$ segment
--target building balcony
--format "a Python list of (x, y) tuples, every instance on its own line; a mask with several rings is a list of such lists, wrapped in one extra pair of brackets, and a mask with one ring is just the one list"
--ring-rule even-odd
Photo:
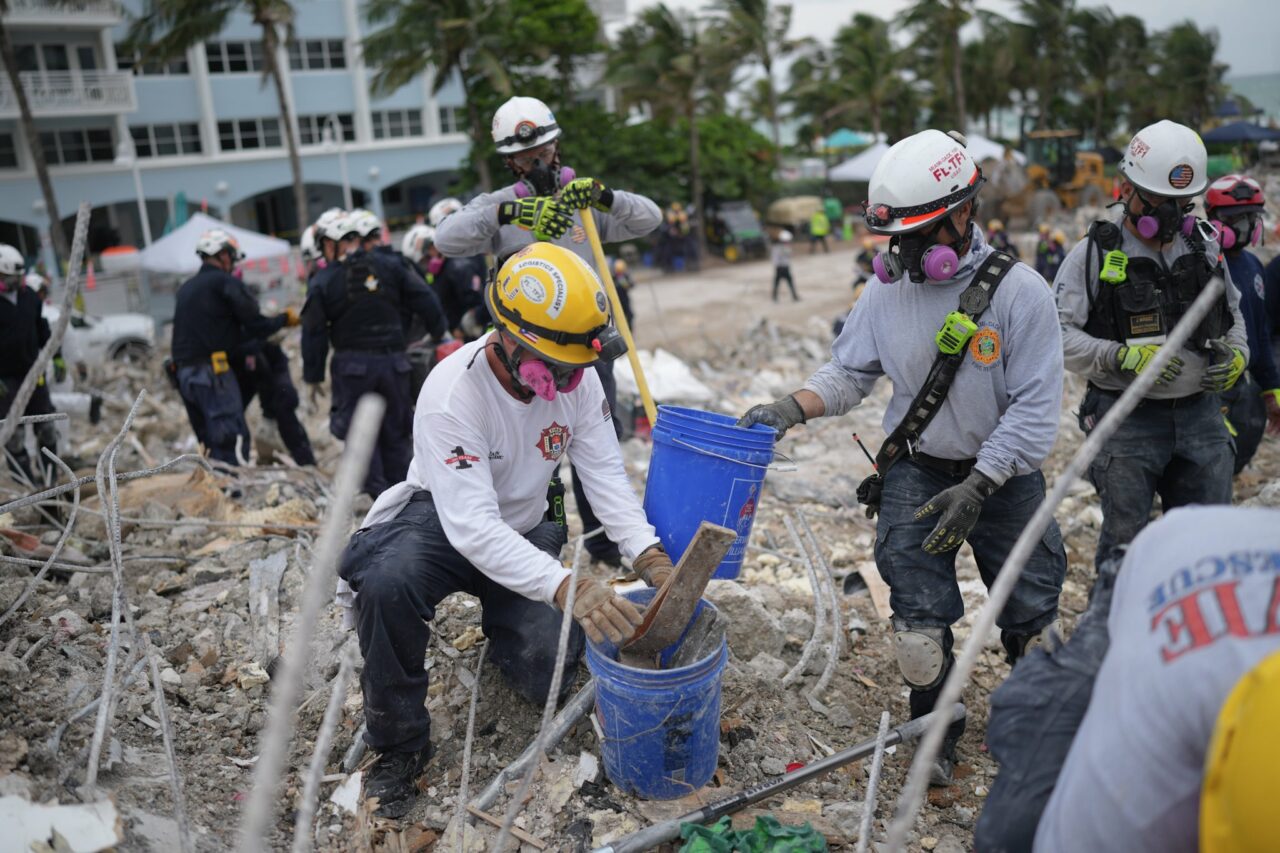
[(4, 19), (5, 25), (17, 27), (22, 26), (88, 28), (102, 28), (115, 26), (124, 20), (123, 6), (118, 0), (8, 0)]
[[(133, 78), (129, 72), (115, 71), (73, 71), (43, 72), (21, 72), (20, 76), (33, 116), (38, 117), (97, 115), (111, 115), (135, 111), (137, 104)], [(14, 118), (20, 116), (16, 94), (7, 75), (0, 78), (0, 118)]]

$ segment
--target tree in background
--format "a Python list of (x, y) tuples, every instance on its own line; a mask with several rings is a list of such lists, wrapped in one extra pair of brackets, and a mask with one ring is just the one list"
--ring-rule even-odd
[(1223, 78), (1229, 66), (1215, 61), (1219, 38), (1216, 28), (1202, 31), (1192, 21), (1184, 21), (1158, 34), (1154, 40), (1152, 52), (1156, 60), (1154, 78), (1156, 96), (1153, 100), (1159, 105), (1161, 118), (1167, 118), (1198, 128), (1214, 114), (1215, 107), (1227, 95)]
[(800, 42), (788, 38), (792, 17), (792, 5), (771, 5), (768, 0), (716, 0), (714, 8), (725, 16), (724, 32), (730, 48), (750, 57), (760, 67), (764, 74), (762, 90), (764, 111), (760, 113), (769, 120), (774, 151), (781, 150), (779, 122), (780, 123), (778, 96), (774, 75), (776, 61), (794, 52)]
[[(723, 112), (725, 96), (740, 57), (735, 55), (721, 23), (715, 19), (703, 23), (690, 13), (676, 12), (662, 3), (641, 10), (636, 21), (621, 31), (609, 56), (606, 77), (617, 89), (624, 106), (646, 106), (655, 120), (670, 123), (682, 118), (688, 134), (688, 170), (691, 199), (700, 214), (704, 211), (703, 179), (700, 161), (699, 114), (710, 104), (710, 112)], [(703, 228), (697, 232), (701, 250), (705, 250)]]
[(1145, 28), (1141, 20), (1133, 16), (1117, 17), (1110, 8), (1104, 6), (1079, 9), (1071, 17), (1072, 48), (1076, 55), (1081, 72), (1078, 89), (1082, 99), (1076, 122), (1098, 146), (1109, 136), (1119, 117), (1122, 107), (1122, 94), (1116, 90), (1120, 73), (1125, 66), (1135, 62), (1145, 62)]
[(280, 44), (293, 38), (294, 8), (288, 0), (147, 0), (142, 14), (131, 22), (124, 48), (125, 52), (137, 54), (140, 62), (164, 62), (184, 55), (187, 50), (212, 38), (223, 30), (234, 13), (243, 12), (260, 28), (262, 35), (263, 83), (270, 81), (274, 86), (279, 104), (281, 121), (292, 177), (292, 186), (299, 233), (310, 221), (293, 114), (285, 92), (283, 74), (278, 60)]
[[(918, 0), (898, 17), (898, 25), (912, 36), (911, 44), (914, 69), (919, 79), (929, 81), (933, 88), (931, 125), (949, 124), (955, 129), (963, 131), (967, 112), (960, 31), (972, 16), (973, 0)], [(1059, 0), (1044, 0), (1051, 3)]]
[(8, 14), (8, 4), (6, 0), (0, 0), (0, 52), (19, 110), (19, 120), (28, 144), (28, 148), (50, 221), (49, 234), (57, 257), (65, 261), (69, 259), (69, 248), (60, 217), (56, 198), (43, 149), (21, 78), (17, 60), (7, 27), (3, 22), (3, 16)]
[(1025, 83), (1018, 83), (1029, 79), (1025, 58), (1030, 52), (1022, 49), (1022, 42), (1025, 37), (1024, 30), (997, 13), (980, 9), (976, 14), (981, 30), (981, 36), (963, 46), (963, 66), (966, 82), (966, 100), (969, 117), (982, 117), (985, 135), (994, 137), (993, 116), (996, 111), (1012, 107), (1014, 103), (1013, 94), (1018, 92), (1020, 102), (1025, 100)]
[(1071, 106), (1065, 95), (1074, 89), (1078, 79), (1078, 56), (1072, 49), (1071, 28), (1076, 13), (1075, 0), (1018, 0), (1017, 7), (1023, 32), (1020, 47), (1030, 50), (1032, 78), (1036, 95), (1036, 129), (1043, 129), (1055, 126), (1068, 112)]
[(834, 39), (833, 59), (837, 78), (850, 106), (863, 118), (869, 122), (872, 132), (878, 136), (883, 130), (883, 117), (887, 103), (902, 94), (904, 82), (900, 74), (901, 54), (892, 48), (888, 21), (869, 14), (856, 13), (851, 23), (840, 28)]

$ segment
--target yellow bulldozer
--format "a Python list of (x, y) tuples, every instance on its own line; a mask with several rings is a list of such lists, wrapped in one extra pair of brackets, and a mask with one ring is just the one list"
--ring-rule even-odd
[(1104, 174), (1104, 164), (1100, 153), (1078, 149), (1080, 133), (1076, 130), (1037, 130), (1023, 133), (1022, 150), (1026, 157), (1026, 166), (1019, 166), (1009, 153), (1002, 161), (984, 167), (990, 177), (990, 191), (984, 191), (984, 201), (992, 214), (1010, 222), (1023, 220), (1028, 228), (1044, 222), (1059, 212), (1088, 206), (1101, 207), (1110, 199), (1111, 179)]

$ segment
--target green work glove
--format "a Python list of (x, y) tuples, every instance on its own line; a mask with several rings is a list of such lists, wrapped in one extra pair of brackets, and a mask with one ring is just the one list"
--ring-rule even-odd
[(593, 178), (577, 178), (562, 189), (559, 198), (560, 203), (564, 206), (580, 210), (592, 207), (607, 213), (611, 208), (613, 201), (613, 191), (604, 186), (600, 181)]
[(498, 218), (499, 224), (513, 224), (523, 229), (532, 231), (537, 240), (556, 240), (563, 236), (573, 224), (571, 215), (553, 199), (548, 197), (529, 197), (499, 204)]
[[(1134, 377), (1142, 373), (1148, 364), (1155, 356), (1159, 349), (1159, 344), (1147, 344), (1136, 346), (1121, 346), (1117, 354), (1117, 367), (1123, 373), (1129, 374)], [(1159, 385), (1170, 383), (1179, 376), (1185, 363), (1181, 358), (1175, 356), (1164, 369), (1155, 383)]]
[(52, 361), (54, 369), (55, 382), (61, 383), (66, 379), (67, 371), (65, 360), (60, 356), (55, 356)]
[(1244, 355), (1237, 349), (1232, 348), (1222, 340), (1213, 340), (1208, 343), (1212, 351), (1211, 362), (1200, 382), (1200, 387), (1205, 390), (1220, 393), (1231, 389), (1244, 372), (1246, 365)]
[(922, 545), (922, 549), (929, 554), (941, 554), (958, 548), (965, 540), (976, 524), (984, 501), (998, 488), (994, 482), (974, 469), (964, 481), (943, 491), (915, 511), (914, 519), (919, 520), (939, 512), (943, 513), (937, 524)]
[(753, 406), (736, 422), (737, 426), (747, 428), (758, 423), (763, 424), (776, 430), (779, 438), (792, 427), (806, 420), (802, 408), (791, 394), (772, 403)]

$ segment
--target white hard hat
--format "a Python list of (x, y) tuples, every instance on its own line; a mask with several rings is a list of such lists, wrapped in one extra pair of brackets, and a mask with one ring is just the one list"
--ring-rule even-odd
[(321, 255), (317, 242), (317, 225), (309, 225), (302, 233), (300, 240), (300, 251), (303, 261), (310, 261), (318, 259)]
[(216, 228), (204, 232), (196, 243), (196, 253), (206, 257), (213, 257), (225, 250), (230, 250), (235, 260), (241, 260), (244, 256), (239, 247), (238, 242), (230, 233), (220, 228)]
[(517, 96), (510, 99), (495, 112), (492, 124), (492, 134), (497, 152), (501, 154), (512, 154), (539, 146), (558, 138), (561, 134), (553, 113), (542, 101), (535, 98)]
[(974, 196), (983, 182), (981, 171), (966, 149), (964, 137), (959, 134), (930, 129), (902, 139), (888, 150), (877, 165), (870, 179), (865, 219), (870, 231), (881, 234), (907, 233), (926, 227)]
[(358, 208), (353, 210), (348, 214), (349, 230), (354, 231), (359, 237), (363, 239), (381, 231), (383, 224), (377, 216), (368, 210)]
[(327, 212), (317, 221), (316, 226), (322, 237), (337, 242), (356, 232), (353, 213), (341, 212), (336, 216), (328, 217)]
[(419, 223), (412, 226), (406, 233), (402, 241), (402, 253), (410, 258), (416, 263), (420, 261), (425, 254), (427, 247), (434, 243), (435, 229), (429, 225)]
[(1208, 184), (1206, 148), (1199, 135), (1189, 127), (1167, 120), (1161, 120), (1138, 131), (1131, 140), (1119, 165), (1120, 172), (1138, 188), (1164, 197), (1183, 198), (1200, 195)]
[(315, 224), (315, 236), (318, 238), (327, 237), (330, 227), (340, 219), (346, 216), (346, 211), (338, 207), (334, 207), (327, 210), (320, 215)]
[(792, 233), (788, 230), (783, 229), (778, 236), (779, 241), (786, 243), (792, 241), (793, 237)]
[(30, 272), (25, 275), (24, 282), (26, 286), (34, 291), (39, 292), (48, 286), (48, 280), (42, 275), (35, 272)]
[(13, 276), (22, 275), (25, 269), (25, 261), (21, 253), (11, 245), (5, 244), (0, 244), (0, 275)]
[(463, 205), (458, 199), (451, 197), (447, 197), (437, 202), (431, 207), (427, 217), (429, 225), (433, 227), (438, 227), (443, 220), (450, 215), (462, 209)]

